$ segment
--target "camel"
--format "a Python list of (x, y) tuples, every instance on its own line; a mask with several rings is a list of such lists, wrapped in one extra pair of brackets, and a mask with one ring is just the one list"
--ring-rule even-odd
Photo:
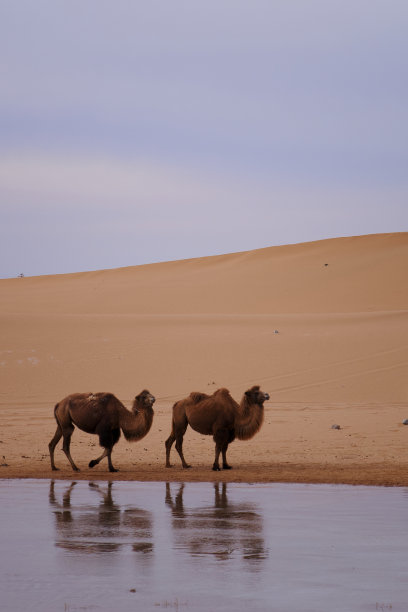
[(90, 469), (98, 464), (103, 458), (107, 457), (110, 472), (117, 472), (112, 463), (111, 456), (113, 446), (118, 442), (122, 430), (126, 439), (130, 441), (136, 441), (142, 439), (150, 430), (153, 418), (153, 406), (155, 399), (148, 390), (143, 390), (134, 400), (132, 411), (127, 410), (125, 406), (111, 393), (77, 393), (69, 395), (57, 404), (54, 409), (54, 415), (57, 422), (57, 430), (49, 444), (49, 448), (52, 470), (57, 470), (54, 460), (54, 450), (59, 440), (63, 437), (63, 449), (74, 471), (79, 471), (72, 458), (70, 452), (71, 437), (76, 426), (87, 433), (98, 435), (100, 446), (105, 449), (101, 456), (89, 462)]
[(183, 469), (192, 467), (185, 461), (182, 448), (184, 435), (189, 424), (196, 431), (204, 435), (212, 435), (216, 445), (215, 450), (215, 459), (212, 469), (216, 471), (220, 470), (219, 457), (222, 453), (223, 469), (231, 469), (227, 462), (226, 455), (228, 446), (236, 437), (241, 440), (247, 440), (253, 437), (259, 430), (263, 422), (264, 415), (263, 404), (269, 399), (269, 395), (260, 391), (260, 386), (254, 386), (244, 393), (240, 405), (233, 399), (227, 389), (223, 388), (217, 390), (211, 396), (204, 393), (192, 392), (188, 397), (177, 402), (173, 405), (172, 431), (165, 443), (166, 451), (166, 467), (171, 467), (170, 460), (170, 453), (172, 445), (176, 440), (176, 449), (181, 459)]

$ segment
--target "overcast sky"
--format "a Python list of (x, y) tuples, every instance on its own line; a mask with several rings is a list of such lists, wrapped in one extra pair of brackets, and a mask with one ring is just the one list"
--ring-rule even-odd
[(210, 255), (339, 236), (408, 230), (408, 73), (408, 2), (404, 0), (35, 0), (0, 0), (0, 277), (75, 272)]

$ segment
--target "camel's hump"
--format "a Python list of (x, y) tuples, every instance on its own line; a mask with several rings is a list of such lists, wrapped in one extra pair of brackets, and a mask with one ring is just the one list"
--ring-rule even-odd
[(226, 395), (230, 396), (230, 392), (229, 391), (227, 388), (220, 388), (214, 392), (214, 395), (222, 395), (226, 396)]
[(192, 403), (197, 403), (209, 398), (210, 396), (207, 394), (200, 392), (191, 392), (189, 398), (194, 402)]
[(105, 403), (112, 399), (114, 396), (112, 393), (108, 392), (98, 392), (96, 393), (89, 393), (87, 397), (88, 401), (96, 401), (100, 403)]

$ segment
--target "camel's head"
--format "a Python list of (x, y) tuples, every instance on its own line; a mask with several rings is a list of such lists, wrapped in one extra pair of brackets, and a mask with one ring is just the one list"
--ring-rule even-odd
[(261, 405), (266, 401), (269, 400), (269, 394), (261, 391), (259, 386), (253, 386), (252, 388), (245, 392), (245, 395), (248, 401)]
[(137, 408), (150, 408), (152, 407), (154, 403), (156, 398), (147, 390), (143, 390), (140, 394), (135, 397)]

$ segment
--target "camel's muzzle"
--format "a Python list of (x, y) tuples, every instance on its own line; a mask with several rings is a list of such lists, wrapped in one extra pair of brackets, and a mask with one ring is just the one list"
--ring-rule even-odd
[(269, 400), (270, 398), (269, 394), (267, 393), (264, 394), (265, 401)]

